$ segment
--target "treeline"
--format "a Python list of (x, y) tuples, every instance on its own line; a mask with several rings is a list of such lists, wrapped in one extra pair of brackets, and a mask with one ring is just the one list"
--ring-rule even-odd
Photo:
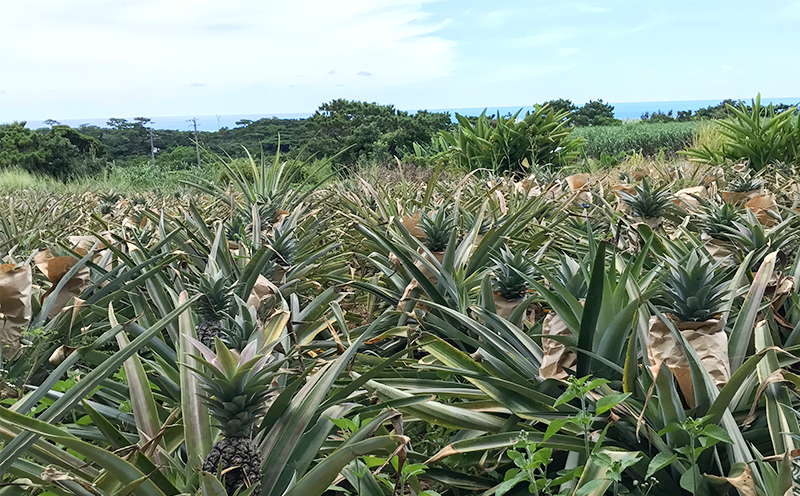
[[(159, 166), (172, 170), (189, 168), (197, 164), (195, 142), (209, 152), (235, 158), (245, 156), (248, 152), (257, 158), (271, 156), (278, 152), (305, 159), (328, 157), (339, 169), (355, 167), (367, 163), (385, 163), (413, 153), (415, 144), (428, 144), (443, 131), (452, 131), (456, 128), (449, 113), (421, 111), (413, 113), (397, 110), (394, 106), (339, 99), (324, 104), (308, 119), (289, 119), (267, 118), (256, 120), (239, 120), (234, 128), (223, 128), (214, 132), (201, 131), (196, 135), (192, 131), (169, 130), (155, 130), (149, 117), (137, 117), (131, 121), (119, 118), (108, 119), (106, 127), (87, 125), (71, 128), (52, 120), (44, 122), (51, 127), (34, 130), (28, 129), (23, 122), (0, 125), (0, 167), (20, 167), (32, 172), (47, 174), (62, 180), (98, 172), (111, 163), (121, 167), (131, 161), (140, 162), (151, 155), (151, 145)], [(623, 124), (614, 115), (614, 107), (600, 99), (577, 107), (570, 100), (558, 99), (542, 103), (564, 118), (567, 127), (591, 127)], [(674, 118), (671, 111), (642, 115), (644, 122), (660, 122), (722, 118), (727, 116), (727, 104), (734, 104), (733, 100), (726, 100), (715, 106), (693, 112), (680, 111)], [(498, 121), (498, 116), (489, 115), (489, 122), (493, 127)], [(474, 125), (478, 117), (466, 118)]]

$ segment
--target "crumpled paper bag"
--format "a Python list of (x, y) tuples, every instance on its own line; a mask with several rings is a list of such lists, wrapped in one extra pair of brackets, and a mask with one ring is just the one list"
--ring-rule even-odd
[(580, 201), (586, 203), (591, 202), (591, 196), (589, 182), (590, 178), (590, 174), (586, 173), (576, 174), (567, 177), (566, 179), (569, 189), (575, 196), (575, 201)]
[[(72, 256), (53, 257), (48, 249), (37, 253), (34, 257), (34, 261), (37, 267), (51, 282), (51, 286), (43, 296), (42, 301), (51, 294), (64, 276), (80, 261)], [(57, 295), (53, 305), (48, 314), (48, 318), (51, 319), (58, 315), (68, 304), (75, 301), (90, 285), (90, 268), (84, 264), (64, 286)], [(82, 255), (86, 255), (86, 250), (77, 247), (76, 252)]]
[(695, 197), (703, 198), (707, 196), (708, 192), (705, 186), (698, 186), (694, 187), (684, 188), (675, 193), (674, 198), (675, 198), (674, 203), (683, 209), (692, 208), (697, 208), (700, 206), (700, 202)]
[(716, 262), (723, 262), (722, 266), (730, 266), (734, 263), (732, 255), (735, 246), (730, 242), (714, 238), (706, 233), (701, 233), (701, 240), (706, 250)]
[(272, 282), (263, 275), (259, 275), (247, 300), (246, 303), (251, 314), (254, 320), (257, 320), (259, 311), (264, 303), (270, 298), (278, 294), (280, 290)]
[(760, 223), (765, 226), (771, 226), (777, 223), (777, 220), (770, 215), (768, 211), (773, 210), (777, 210), (777, 204), (775, 200), (775, 196), (770, 194), (766, 196), (756, 195), (750, 198), (745, 204), (745, 208), (746, 208), (752, 211)]
[(504, 318), (502, 319), (508, 320), (515, 309), (525, 301), (525, 296), (513, 300), (509, 300), (501, 296), (499, 292), (493, 292), (493, 298), (497, 316)]
[[(720, 388), (724, 386), (730, 378), (730, 370), (728, 350), (728, 337), (724, 330), (725, 324), (725, 319), (714, 319), (703, 322), (678, 322), (670, 319), (688, 342), (695, 350), (703, 365), (716, 385)], [(667, 366), (676, 378), (679, 386), (689, 406), (694, 409), (694, 391), (689, 363), (681, 345), (664, 322), (657, 316), (651, 316), (649, 323), (649, 332), (648, 355), (650, 362), (655, 366), (662, 363)]]
[[(552, 379), (565, 380), (569, 377), (569, 373), (565, 369), (575, 369), (577, 362), (577, 355), (563, 343), (552, 339), (543, 338), (542, 339), (543, 359), (539, 371), (539, 375), (541, 379)], [(563, 320), (553, 311), (550, 311), (544, 319), (542, 330), (542, 335), (565, 336), (572, 336), (572, 332), (567, 327)]]
[(423, 231), (419, 227), (420, 211), (411, 216), (407, 215), (402, 217), (400, 220), (401, 223), (404, 227), (411, 235), (420, 240), (426, 237)]
[(759, 196), (759, 190), (752, 190), (748, 192), (742, 192), (720, 191), (720, 194), (725, 202), (734, 204), (735, 205), (743, 205), (755, 196)]
[(16, 264), (1, 264), (0, 269), (0, 315), (0, 342), (2, 342), (2, 358), (6, 360), (14, 359), (20, 350), (20, 339), (22, 330), (29, 325), (32, 315), (31, 297), (32, 289), (32, 268), (28, 265), (15, 269)]
[(630, 184), (619, 184), (612, 186), (612, 190), (617, 198), (617, 203), (616, 210), (625, 214), (630, 214), (631, 209), (629, 205), (624, 201), (622, 193), (626, 193), (630, 195), (636, 195), (636, 190), (634, 185)]

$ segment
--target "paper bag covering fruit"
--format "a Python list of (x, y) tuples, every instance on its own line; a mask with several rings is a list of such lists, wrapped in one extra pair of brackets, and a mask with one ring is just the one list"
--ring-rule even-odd
[[(50, 281), (51, 286), (42, 298), (42, 302), (54, 291), (63, 278), (78, 262), (77, 258), (70, 256), (53, 257), (50, 250), (44, 250), (34, 255), (34, 261), (37, 267)], [(48, 314), (48, 318), (54, 318), (69, 304), (74, 302), (89, 286), (90, 271), (88, 266), (83, 265), (65, 284), (55, 297), (55, 301)], [(75, 250), (80, 255), (85, 256), (88, 252), (80, 247)]]
[[(730, 374), (727, 336), (724, 330), (725, 320), (721, 318), (696, 322), (692, 321), (682, 322), (670, 318), (670, 320), (696, 352), (706, 370), (716, 385), (721, 388), (730, 380)], [(695, 405), (693, 383), (688, 360), (681, 345), (667, 325), (657, 316), (652, 316), (649, 323), (650, 330), (648, 348), (649, 361), (654, 365), (662, 364), (670, 369), (675, 377), (687, 403), (693, 409)]]
[[(575, 369), (577, 361), (577, 355), (563, 343), (556, 340), (543, 337), (542, 339), (543, 359), (539, 371), (539, 377), (543, 380), (548, 379), (567, 380), (569, 374), (566, 369)], [(542, 335), (559, 336), (572, 336), (572, 332), (568, 328), (562, 319), (554, 312), (554, 311), (550, 311), (544, 319), (542, 330)]]
[(566, 178), (567, 183), (570, 190), (575, 197), (575, 201), (587, 203), (591, 202), (591, 196), (589, 182), (591, 176), (587, 173), (573, 175)]
[(20, 341), (22, 330), (26, 328), (30, 322), (32, 314), (31, 300), (32, 282), (32, 276), (31, 267), (27, 265), (19, 267), (14, 264), (1, 264), (0, 269), (0, 342), (2, 342), (2, 359), (7, 360), (13, 360), (21, 349)]

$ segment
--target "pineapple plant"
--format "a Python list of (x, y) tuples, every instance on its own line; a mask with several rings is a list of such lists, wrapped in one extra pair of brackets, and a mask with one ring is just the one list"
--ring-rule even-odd
[(228, 495), (258, 484), (261, 474), (262, 460), (258, 448), (253, 441), (255, 426), (267, 408), (266, 401), (272, 390), (271, 384), (275, 374), (269, 366), (272, 356), (258, 354), (255, 340), (243, 349), (238, 359), (217, 336), (214, 340), (215, 355), (210, 349), (195, 341), (195, 345), (203, 356), (196, 359), (204, 366), (205, 371), (196, 370), (201, 381), (209, 412), (222, 432), (223, 438), (215, 443), (203, 463), (203, 470), (221, 477)]
[(233, 286), (228, 283), (227, 279), (218, 269), (210, 274), (206, 273), (201, 275), (198, 284), (194, 287), (201, 296), (197, 301), (197, 311), (203, 321), (195, 328), (197, 339), (207, 347), (212, 347), (216, 337), (224, 338), (226, 336), (223, 326), (223, 320), (227, 315), (233, 303)]
[(495, 263), (494, 271), (494, 301), (496, 314), (505, 319), (509, 319), (516, 308), (523, 303), (528, 287), (528, 283), (523, 275), (533, 276), (534, 268), (532, 264), (526, 257), (528, 251), (521, 251), (514, 254), (509, 248), (505, 247), (501, 249), (499, 258), (492, 258)]
[[(720, 314), (730, 282), (727, 270), (720, 270), (722, 263), (706, 257), (695, 250), (680, 260), (666, 258), (666, 270), (664, 275), (662, 294), (653, 301), (661, 309), (700, 358), (703, 365), (716, 385), (721, 388), (730, 378), (730, 370), (727, 335), (724, 330), (725, 320)], [(694, 385), (688, 360), (681, 346), (667, 324), (657, 314), (650, 318), (648, 353), (651, 363), (660, 363), (669, 368), (676, 379), (688, 406), (695, 408)]]
[(702, 228), (704, 232), (714, 239), (725, 240), (729, 237), (731, 230), (735, 228), (734, 224), (740, 217), (740, 212), (732, 203), (724, 203), (721, 207), (709, 202), (704, 202), (698, 221), (698, 225)]
[(534, 273), (534, 267), (526, 257), (528, 251), (522, 251), (514, 254), (509, 248), (505, 247), (501, 249), (499, 258), (492, 258), (495, 263), (494, 274), (494, 285), (499, 296), (506, 300), (517, 300), (526, 294), (528, 287), (527, 281), (522, 274), (532, 277)]
[(652, 189), (646, 179), (642, 178), (642, 184), (635, 187), (636, 194), (631, 194), (624, 191), (619, 192), (622, 201), (630, 207), (631, 215), (645, 220), (652, 219), (660, 219), (670, 206), (672, 201), (670, 192), (664, 188), (656, 189)]
[(419, 227), (424, 234), (424, 241), (428, 249), (432, 252), (443, 252), (446, 248), (452, 233), (456, 226), (453, 218), (449, 215), (444, 207), (430, 214), (422, 212), (419, 219)]
[(287, 271), (295, 262), (298, 249), (298, 241), (294, 230), (295, 226), (290, 217), (286, 217), (277, 223), (267, 240), (271, 249), (271, 253), (269, 261), (263, 270), (262, 274), (276, 284), (282, 284)]

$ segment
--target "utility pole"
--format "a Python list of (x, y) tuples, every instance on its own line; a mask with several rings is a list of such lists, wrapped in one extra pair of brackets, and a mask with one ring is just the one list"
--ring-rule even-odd
[(193, 123), (194, 131), (194, 139), (196, 148), (197, 160), (198, 167), (202, 166), (201, 165), (201, 160), (200, 156), (199, 143), (197, 127), (197, 121), (196, 117), (191, 119), (187, 120), (187, 122), (191, 122)]
[(148, 132), (150, 141), (151, 152), (152, 164), (155, 169), (156, 164), (155, 157), (155, 153), (154, 140), (158, 137), (156, 136), (155, 136), (152, 128), (148, 128)]

